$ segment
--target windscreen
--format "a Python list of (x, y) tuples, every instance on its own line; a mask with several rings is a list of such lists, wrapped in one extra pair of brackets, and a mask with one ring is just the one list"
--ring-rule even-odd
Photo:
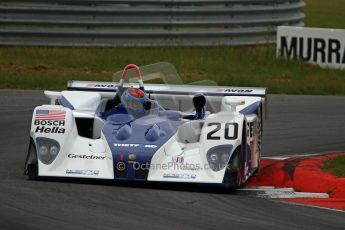
[[(143, 78), (144, 85), (145, 87), (145, 83), (163, 84), (167, 86), (167, 87), (177, 85), (186, 85), (182, 77), (181, 78), (173, 64), (166, 62), (160, 62), (144, 66), (140, 66), (140, 70)], [(182, 100), (176, 96), (172, 95), (168, 95), (163, 98), (161, 97), (157, 97), (155, 98), (164, 108), (173, 110), (177, 110), (181, 111), (190, 112), (194, 109), (192, 104), (192, 100), (194, 93), (191, 92), (191, 96), (184, 100)], [(130, 83), (137, 83), (138, 81), (137, 75), (134, 69), (130, 69), (127, 73), (125, 82)], [(202, 80), (200, 81), (192, 82), (191, 85), (210, 86), (217, 86), (216, 82), (209, 80)], [(114, 73), (112, 79), (115, 82), (119, 82), (121, 78), (123, 71), (119, 71)], [(219, 107), (219, 105), (208, 103), (209, 110), (213, 110)]]
[[(171, 64), (166, 62), (158, 62), (160, 63), (156, 63), (144, 66), (140, 66), (140, 71), (141, 71), (144, 83), (146, 82), (163, 84), (183, 84), (183, 82), (177, 72), (175, 67)], [(137, 81), (137, 75), (133, 68), (127, 71), (126, 77), (126, 81), (124, 82), (132, 83), (136, 83)], [(113, 79), (111, 79), (115, 82), (119, 82), (121, 78), (123, 72), (122, 70), (113, 74)]]

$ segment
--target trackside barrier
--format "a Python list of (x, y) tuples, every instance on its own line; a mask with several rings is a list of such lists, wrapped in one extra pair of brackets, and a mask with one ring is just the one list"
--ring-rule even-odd
[(302, 26), (304, 17), (302, 10), (305, 5), (304, 0), (131, 0), (102, 0), (98, 1), (80, 0), (65, 1), (61, 0), (49, 1), (36, 0), (35, 2), (4, 2), (0, 3), (0, 45), (30, 45), (53, 46), (93, 46), (97, 47), (126, 46), (204, 46), (227, 45), (250, 45), (270, 43), (274, 43), (276, 38), (276, 27), (280, 25)]

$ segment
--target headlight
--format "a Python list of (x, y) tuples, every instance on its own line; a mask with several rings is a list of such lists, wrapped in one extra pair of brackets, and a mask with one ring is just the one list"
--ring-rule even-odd
[(38, 152), (38, 159), (43, 163), (48, 165), (52, 163), (54, 161), (58, 154), (60, 150), (60, 146), (58, 142), (52, 139), (40, 137), (38, 137), (37, 139), (36, 137), (36, 141)]
[(217, 162), (218, 158), (218, 157), (217, 153), (211, 153), (210, 158), (211, 162)]
[(223, 153), (221, 156), (221, 162), (226, 162), (226, 164), (229, 160), (230, 153)]
[(39, 147), (39, 154), (43, 156), (46, 156), (48, 154), (48, 150), (47, 146), (43, 145)]
[(58, 154), (59, 150), (60, 149), (56, 146), (54, 145), (50, 147), (50, 153), (52, 156), (56, 156)]
[(211, 169), (214, 171), (219, 171), (223, 169), (228, 163), (230, 159), (231, 154), (233, 147), (232, 145), (223, 145), (221, 146), (217, 146), (210, 149), (209, 150), (207, 153), (207, 159)]

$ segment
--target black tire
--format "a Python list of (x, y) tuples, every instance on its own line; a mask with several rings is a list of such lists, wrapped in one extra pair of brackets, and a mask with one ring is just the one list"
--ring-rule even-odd
[(226, 169), (223, 183), (224, 183), (226, 188), (234, 188), (234, 189), (238, 188), (242, 186), (244, 170), (244, 157), (246, 145), (246, 127), (244, 122), (243, 126), (242, 137), (242, 141), (241, 145), (236, 148), (230, 160)]
[(259, 150), (259, 155), (257, 161), (258, 161), (257, 163), (258, 167), (255, 171), (255, 173), (259, 171), (260, 167), (260, 161), (262, 150), (262, 143), (263, 129), (263, 125), (262, 127), (263, 122), (262, 111), (261, 106), (259, 107), (258, 116), (259, 116), (258, 118), (257, 131), (258, 135), (257, 146)]
[(25, 169), (24, 174), (27, 175), (30, 180), (34, 180), (38, 179), (38, 164), (37, 153), (36, 148), (31, 138), (30, 141), (27, 158), (25, 164)]

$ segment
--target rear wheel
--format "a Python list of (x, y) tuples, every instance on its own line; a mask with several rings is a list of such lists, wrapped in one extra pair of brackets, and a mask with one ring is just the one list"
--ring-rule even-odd
[(38, 179), (38, 165), (37, 154), (35, 146), (33, 141), (31, 139), (30, 142), (27, 158), (25, 164), (25, 175), (27, 175), (30, 180), (33, 180)]

